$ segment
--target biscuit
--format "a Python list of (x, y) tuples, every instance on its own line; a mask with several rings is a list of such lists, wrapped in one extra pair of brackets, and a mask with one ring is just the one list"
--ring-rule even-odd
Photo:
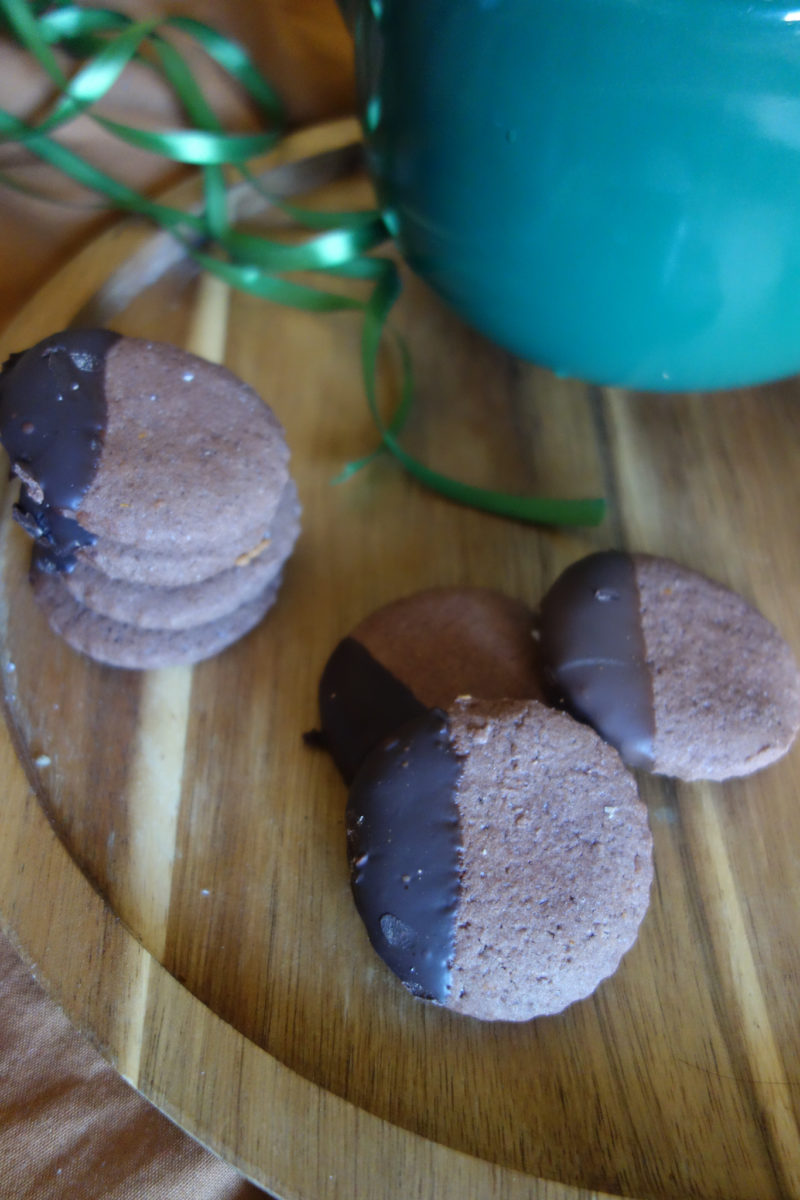
[(74, 564), (76, 552), (96, 541), (95, 536), (76, 516), (98, 468), (108, 416), (104, 383), (106, 358), (120, 337), (107, 330), (69, 331), (44, 340), (25, 352), (10, 356), (0, 375), (0, 439), (8, 454), (12, 469), (21, 479), (20, 498), (14, 509), (15, 518), (49, 556), (54, 569), (68, 569)]
[(288, 449), (278, 419), (256, 393), (225, 368), (169, 345), (118, 336), (108, 331), (69, 331), (49, 337), (8, 363), (0, 380), (0, 429), (13, 466), (23, 480), (22, 506), (29, 521), (46, 526), (65, 509), (90, 541), (106, 537), (121, 544), (164, 552), (189, 554), (196, 548), (222, 550), (262, 524), (268, 527), (288, 478)]
[(273, 605), (280, 585), (280, 576), (270, 581), (258, 595), (215, 620), (183, 629), (145, 629), (112, 620), (79, 603), (68, 591), (62, 574), (39, 570), (34, 566), (30, 575), (34, 593), (52, 629), (74, 649), (101, 663), (131, 669), (151, 669), (197, 663), (218, 653), (253, 629)]
[(413, 994), (482, 1020), (522, 1021), (557, 1012), (588, 995), (615, 970), (635, 939), (648, 906), (652, 875), (652, 838), (634, 779), (615, 752), (588, 727), (536, 701), (460, 699), (444, 711), (431, 709), (383, 742), (367, 757), (351, 784), (347, 808), (348, 853), (355, 901), (373, 947)]
[(523, 603), (487, 588), (434, 588), (412, 594), (381, 608), (359, 623), (335, 648), (322, 673), (319, 688), (321, 739), (348, 782), (369, 750), (401, 724), (432, 706), (447, 707), (459, 694), (490, 698), (540, 698), (542, 694), (536, 644), (532, 635), (533, 614)]
[(288, 449), (278, 420), (258, 395), (226, 369), (175, 347), (123, 337), (109, 347), (105, 367), (107, 425), (97, 471), (80, 505), (78, 520), (98, 537), (155, 551), (186, 554), (194, 549), (240, 545), (242, 533), (249, 534), (258, 521), (268, 527), (288, 478)]
[(238, 550), (227, 545), (224, 550), (205, 551), (198, 549), (190, 553), (160, 552), (114, 542), (111, 538), (104, 538), (96, 544), (82, 549), (77, 557), (78, 561), (87, 563), (97, 571), (120, 582), (140, 583), (156, 587), (175, 587), (204, 581), (228, 569), (238, 561), (253, 561), (271, 545), (274, 521), (267, 527), (261, 526), (256, 533), (246, 540), (244, 549)]
[(174, 586), (155, 585), (116, 579), (97, 569), (82, 555), (74, 571), (63, 576), (64, 586), (78, 602), (113, 620), (140, 627), (166, 630), (185, 628), (215, 620), (254, 597), (278, 575), (291, 552), (299, 532), (299, 508), (295, 486), (291, 480), (286, 487), (272, 526), (274, 533), (263, 553), (238, 565), (230, 566), (200, 581)]
[(792, 650), (770, 622), (738, 594), (696, 572), (660, 557), (607, 550), (580, 560), (562, 574), (542, 601), (539, 618), (543, 675), (552, 700), (591, 725), (618, 750), (628, 765), (686, 780), (721, 780), (750, 774), (777, 760), (789, 749), (800, 727), (800, 672)]

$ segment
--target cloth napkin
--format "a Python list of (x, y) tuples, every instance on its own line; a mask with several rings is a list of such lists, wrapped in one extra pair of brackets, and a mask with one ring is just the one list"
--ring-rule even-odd
[(187, 1136), (128, 1085), (74, 1027), (33, 978), (8, 939), (0, 933), (0, 1197), (4, 1200), (243, 1200), (265, 1200), (266, 1194)]

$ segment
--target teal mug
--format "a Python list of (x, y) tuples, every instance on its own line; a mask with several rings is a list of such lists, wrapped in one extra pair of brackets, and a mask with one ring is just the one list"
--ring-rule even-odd
[(369, 167), (383, 210), (403, 256), (472, 326), (523, 358), (591, 382), (654, 390), (711, 389), (761, 383), (800, 371), (800, 13), (780, 0), (340, 0), (355, 40), (359, 95)]

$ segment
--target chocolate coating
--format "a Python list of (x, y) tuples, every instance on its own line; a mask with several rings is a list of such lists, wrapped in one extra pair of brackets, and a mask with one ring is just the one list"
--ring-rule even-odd
[(450, 587), (425, 589), (394, 601), (365, 617), (334, 650), (322, 674), (319, 691), (321, 730), (312, 740), (328, 749), (348, 784), (367, 752), (404, 722), (432, 707), (446, 709), (458, 695), (543, 699), (536, 642), (531, 634), (535, 615), (525, 604), (490, 588)]
[(105, 362), (109, 349), (120, 337), (108, 330), (77, 330), (51, 335), (27, 351), (10, 359), (0, 376), (0, 439), (8, 452), (14, 472), (22, 479), (22, 490), (13, 515), (40, 546), (40, 560), (48, 569), (68, 571), (74, 567), (76, 549), (93, 544), (96, 538), (73, 517), (97, 472), (106, 427)]
[(640, 599), (633, 558), (624, 552), (608, 551), (591, 555), (571, 565), (556, 581), (540, 604), (540, 631), (543, 674), (553, 701), (593, 727), (615, 748), (628, 765), (652, 770), (654, 760), (655, 717), (652, 686), (640, 616)]
[(347, 833), (352, 887), (356, 905), (375, 950), (414, 995), (444, 1003), (450, 990), (459, 876), (460, 831), (455, 793), (461, 767), (451, 747), (445, 714), (433, 709), (384, 742), (366, 759), (351, 786), (347, 809)]
[(346, 783), (350, 783), (367, 754), (384, 739), (410, 720), (426, 713), (426, 708), (405, 685), (371, 655), (361, 643), (352, 637), (346, 637), (338, 644), (325, 667), (319, 684), (319, 701), (322, 729), (321, 741), (332, 756)]

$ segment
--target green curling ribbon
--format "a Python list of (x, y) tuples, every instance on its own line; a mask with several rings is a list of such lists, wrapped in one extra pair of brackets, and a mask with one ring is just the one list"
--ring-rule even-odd
[[(362, 340), (362, 363), (368, 402), (384, 445), (416, 479), (428, 487), (459, 503), (503, 516), (530, 522), (553, 525), (597, 525), (604, 517), (604, 501), (596, 499), (582, 499), (570, 500), (520, 496), (469, 485), (436, 472), (408, 454), (396, 440), (396, 429), (384, 426), (378, 410), (375, 384), (377, 372), (377, 360), (386, 320), (400, 290), (400, 279), (394, 268), (380, 279), (366, 308)], [(410, 365), (406, 359), (404, 370), (404, 393), (410, 388)], [(410, 402), (410, 391), (401, 401), (401, 412)]]
[[(379, 354), (401, 286), (398, 270), (391, 260), (371, 253), (391, 236), (379, 210), (327, 213), (309, 210), (270, 194), (248, 168), (251, 159), (277, 146), (285, 131), (283, 102), (242, 47), (207, 24), (185, 15), (137, 21), (113, 9), (85, 8), (66, 0), (0, 0), (0, 32), (7, 32), (31, 55), (58, 90), (50, 110), (34, 125), (0, 109), (0, 140), (19, 142), (40, 159), (122, 211), (138, 215), (168, 231), (198, 265), (235, 287), (272, 302), (321, 313), (353, 309), (362, 313), (362, 373), (368, 406), (381, 439), (374, 452), (348, 464), (336, 479), (347, 479), (383, 452), (389, 452), (418, 482), (456, 502), (518, 520), (551, 525), (593, 525), (604, 519), (605, 503), (598, 499), (553, 499), (514, 495), (461, 483), (429, 468), (406, 451), (398, 439), (413, 404), (413, 376), (410, 352), (402, 338), (393, 333), (401, 360), (400, 400), (388, 422), (380, 414), (377, 383)], [(204, 205), (199, 213), (182, 210), (144, 196), (59, 143), (52, 135), (82, 113), (123, 143), (201, 170)], [(187, 128), (154, 132), (109, 119), (95, 109), (132, 60), (158, 72), (171, 88), (186, 119)], [(247, 95), (259, 112), (264, 132), (246, 134), (226, 132), (181, 52), (166, 34), (176, 30), (199, 46)], [(309, 234), (295, 245), (234, 229), (228, 221), (226, 170), (240, 176)], [(364, 281), (370, 288), (367, 300), (284, 276), (311, 270), (332, 279)], [(58, 47), (79, 65), (68, 78), (52, 48)], [(51, 196), (26, 188), (0, 173), (0, 184), (49, 200)]]

